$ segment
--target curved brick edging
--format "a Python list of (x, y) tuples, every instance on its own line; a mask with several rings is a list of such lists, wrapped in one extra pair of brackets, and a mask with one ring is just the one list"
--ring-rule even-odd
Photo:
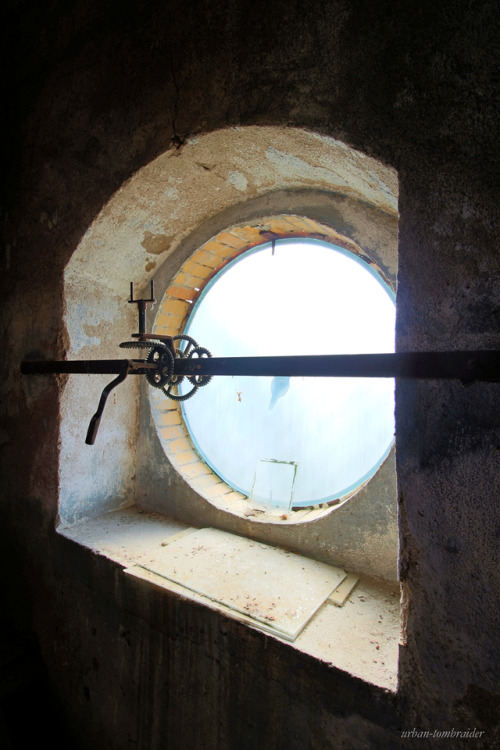
[[(322, 240), (343, 248), (359, 256), (384, 279), (381, 269), (350, 239), (337, 233), (333, 228), (310, 219), (294, 215), (275, 215), (249, 224), (233, 226), (220, 232), (206, 242), (186, 260), (171, 281), (160, 303), (153, 327), (154, 333), (174, 336), (183, 332), (194, 303), (199, 297), (210, 280), (233, 259), (252, 248), (272, 240), (297, 238)], [(246, 496), (234, 490), (212, 471), (197, 453), (183, 419), (180, 404), (168, 399), (158, 390), (150, 388), (150, 401), (154, 420), (159, 438), (166, 455), (174, 467), (191, 487), (205, 499), (222, 509), (241, 515), (248, 509)], [(314, 520), (337, 507), (360, 488), (341, 499), (309, 508), (301, 508), (294, 511), (289, 521)], [(274, 519), (267, 514), (261, 520), (268, 522)]]

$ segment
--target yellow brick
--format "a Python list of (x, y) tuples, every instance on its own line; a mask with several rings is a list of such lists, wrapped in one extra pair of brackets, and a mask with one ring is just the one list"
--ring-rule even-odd
[(189, 450), (180, 453), (169, 455), (169, 457), (173, 465), (180, 467), (197, 461), (198, 460), (196, 455), (193, 451)]
[(190, 275), (185, 273), (186, 272), (179, 271), (181, 272), (177, 273), (173, 280), (173, 284), (179, 286), (191, 286), (188, 280), (190, 277)]
[[(155, 327), (154, 332), (158, 334), (168, 335), (172, 336), (172, 333), (167, 332), (174, 327), (176, 332), (180, 328), (186, 316), (183, 317), (174, 315), (169, 315), (165, 317), (164, 324), (160, 327)], [(160, 332), (160, 328), (162, 329)]]
[[(173, 325), (179, 327), (184, 318), (185, 317), (175, 314), (168, 314), (165, 319), (165, 321), (164, 325), (168, 327), (168, 326)], [(187, 308), (190, 309), (190, 307)]]
[(166, 413), (161, 415), (158, 421), (159, 421), (160, 426), (167, 426), (178, 425), (182, 423), (180, 413), (176, 410), (174, 411), (170, 411)]
[(231, 491), (229, 487), (223, 482), (219, 482), (219, 483), (208, 488), (203, 491), (203, 494), (208, 498), (214, 499), (222, 496), (227, 494)]
[(321, 234), (326, 235), (326, 228), (314, 221), (310, 219), (302, 219), (305, 226), (305, 231), (315, 234)]
[(174, 298), (183, 300), (187, 300), (191, 301), (196, 295), (196, 290), (184, 287), (172, 285), (167, 290), (167, 295)]
[(241, 249), (247, 244), (244, 237), (239, 236), (235, 233), (227, 231), (223, 231), (217, 235), (217, 241), (222, 244), (226, 245), (236, 250)]
[(194, 262), (203, 266), (207, 266), (213, 269), (217, 267), (220, 263), (220, 257), (212, 253), (208, 252), (204, 250), (198, 250), (191, 258), (192, 262)]
[(177, 410), (176, 402), (166, 397), (161, 393), (160, 395), (162, 400), (159, 403), (155, 401), (155, 408), (158, 413), (162, 414), (171, 411)]
[[(232, 256), (235, 251), (231, 246), (221, 244), (217, 242), (212, 241), (206, 244), (210, 246), (209, 250), (212, 254), (216, 255), (221, 259), (225, 259)], [(206, 247), (205, 245), (200, 249), (204, 250)]]
[(182, 286), (190, 288), (200, 287), (204, 283), (204, 279), (184, 272), (180, 272), (174, 277), (173, 284), (176, 286)]
[(290, 228), (289, 232), (290, 231), (294, 231), (296, 230), (302, 233), (310, 233), (311, 229), (309, 226), (307, 226), (302, 218), (295, 216), (287, 216), (285, 220)]
[(244, 240), (245, 244), (249, 247), (253, 246), (262, 242), (262, 238), (260, 232), (257, 228), (250, 226), (244, 227), (237, 227), (231, 230), (231, 234), (235, 235), (242, 240)]
[(161, 436), (166, 440), (173, 440), (179, 438), (185, 438), (185, 433), (183, 427), (180, 425), (175, 425), (161, 428), (160, 431)]
[(166, 314), (162, 312), (157, 316), (155, 323), (155, 329), (163, 327), (168, 323), (168, 319)]
[(220, 478), (212, 472), (208, 473), (210, 474), (201, 475), (194, 478), (191, 484), (193, 488), (197, 489), (204, 492), (209, 488), (221, 482)]
[(184, 263), (181, 270), (186, 273), (188, 273), (202, 279), (208, 279), (213, 273), (213, 268), (202, 265), (191, 259)]
[(189, 450), (190, 446), (188, 440), (184, 437), (174, 440), (168, 442), (166, 448), (169, 453), (178, 453)]
[(190, 306), (188, 302), (170, 298), (166, 298), (163, 303), (161, 309), (161, 314), (172, 315), (176, 315), (184, 317), (187, 312), (190, 308)]
[(189, 465), (184, 468), (182, 474), (188, 479), (193, 479), (202, 475), (212, 474), (211, 470), (206, 464), (201, 461), (197, 462)]
[[(286, 218), (280, 219), (275, 219), (270, 222), (270, 227), (272, 232), (279, 234), (289, 234), (294, 232), (294, 227), (292, 223)], [(308, 231), (305, 227), (303, 231)]]
[(226, 499), (229, 500), (234, 501), (232, 500), (237, 501), (247, 499), (247, 496), (242, 494), (242, 493), (235, 491), (230, 491), (227, 495)]
[(168, 335), (173, 336), (177, 335), (180, 331), (181, 327), (179, 323), (180, 319), (176, 318), (169, 318), (169, 321), (167, 325), (164, 329), (165, 334)]
[(224, 257), (232, 251), (227, 245), (223, 245), (219, 242), (218, 237), (210, 240), (200, 247), (200, 251), (206, 251), (213, 254)]

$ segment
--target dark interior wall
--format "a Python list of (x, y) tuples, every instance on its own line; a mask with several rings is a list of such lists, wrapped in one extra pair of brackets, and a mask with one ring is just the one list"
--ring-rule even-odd
[[(28, 353), (63, 357), (62, 275), (65, 264), (97, 212), (132, 173), (168, 148), (181, 148), (185, 137), (228, 125), (271, 124), (302, 126), (336, 137), (397, 167), (400, 177), (400, 261), (398, 299), (398, 346), (402, 349), (499, 348), (498, 160), (498, 3), (457, 0), (439, 2), (292, 1), (138, 2), (29, 2), (6, 2), (2, 32), (4, 100), (8, 105), (6, 117), (2, 313), (2, 481), (0, 503), (5, 600), (18, 627), (34, 630), (76, 747), (191, 747), (195, 740), (203, 747), (359, 747), (398, 746), (397, 728), (475, 726), (487, 731), (485, 748), (493, 746), (499, 722), (498, 537), (500, 533), (498, 385), (403, 385), (397, 389), (397, 454), (401, 523), (401, 576), (409, 601), (406, 646), (401, 649), (400, 689), (396, 700), (280, 647), (229, 622), (225, 637), (211, 615), (183, 602), (159, 605), (152, 592), (139, 593), (109, 564), (91, 558), (54, 535), (58, 484), (58, 386), (55, 380), (19, 380), (19, 363)], [(285, 733), (270, 729), (294, 717)]]

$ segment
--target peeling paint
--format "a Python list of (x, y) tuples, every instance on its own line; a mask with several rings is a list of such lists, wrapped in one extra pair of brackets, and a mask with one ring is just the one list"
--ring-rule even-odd
[(248, 180), (243, 174), (239, 172), (234, 171), (229, 173), (227, 180), (228, 182), (241, 192), (246, 191), (248, 184)]

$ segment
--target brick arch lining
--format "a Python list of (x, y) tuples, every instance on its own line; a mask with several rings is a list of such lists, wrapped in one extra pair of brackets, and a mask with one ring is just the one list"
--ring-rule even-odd
[[(223, 230), (200, 246), (182, 265), (170, 282), (161, 301), (152, 332), (172, 336), (182, 333), (195, 303), (208, 283), (229, 263), (240, 255), (257, 246), (275, 239), (315, 239), (337, 245), (357, 255), (370, 266), (390, 285), (379, 267), (352, 239), (340, 234), (330, 226), (302, 216), (281, 214), (249, 223), (232, 226)], [(157, 389), (151, 389), (150, 399), (153, 415), (160, 441), (167, 457), (189, 486), (208, 501), (223, 509), (239, 515), (248, 509), (246, 496), (234, 490), (215, 473), (197, 453), (183, 419), (180, 404), (166, 398)], [(358, 491), (359, 487), (343, 497), (321, 505), (295, 509), (290, 520), (299, 521), (313, 520), (337, 507)], [(268, 522), (273, 519), (266, 515), (262, 520)]]

